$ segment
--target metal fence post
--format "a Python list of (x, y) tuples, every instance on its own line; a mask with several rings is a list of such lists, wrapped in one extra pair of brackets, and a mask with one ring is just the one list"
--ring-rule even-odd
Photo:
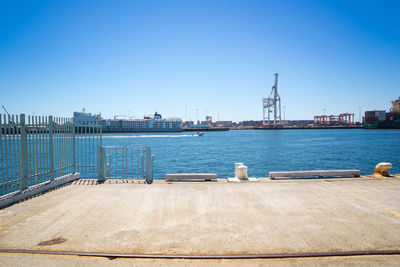
[(21, 114), (20, 117), (20, 124), (21, 144), (21, 164), (22, 174), (20, 186), (20, 190), (25, 190), (28, 186), (28, 168), (27, 147), (27, 134), (25, 120), (25, 114)]
[(33, 157), (34, 173), (34, 184), (38, 184), (39, 183), (39, 179), (38, 174), (39, 173), (38, 168), (38, 164), (37, 149), (34, 145), (33, 148)]
[(104, 181), (105, 179), (105, 157), (104, 148), (99, 146), (98, 145), (97, 157), (97, 161), (98, 177), (98, 181)]
[(76, 157), (75, 152), (76, 146), (75, 141), (76, 143), (75, 132), (75, 118), (73, 118), (72, 121), (72, 152), (72, 172), (75, 173), (76, 171)]
[(54, 175), (55, 177), (54, 170), (54, 159), (53, 140), (53, 133), (54, 129), (53, 116), (49, 116), (49, 150), (50, 168), (50, 180), (54, 180)]
[(141, 160), (141, 177), (144, 178), (145, 176), (145, 171), (144, 166), (145, 168), (144, 164), (145, 166), (144, 161), (145, 157), (144, 154), (144, 150), (142, 151)]
[(153, 180), (154, 165), (154, 155), (151, 155), (151, 179)]
[(146, 174), (145, 179), (146, 177), (146, 182), (150, 184), (154, 181), (153, 180), (151, 173), (152, 173), (151, 168), (152, 168), (151, 163), (152, 159), (151, 158), (151, 154), (150, 147), (146, 147), (145, 149), (146, 167)]

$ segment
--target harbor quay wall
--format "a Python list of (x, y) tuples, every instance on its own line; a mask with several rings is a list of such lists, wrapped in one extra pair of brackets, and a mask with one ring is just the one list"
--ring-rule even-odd
[(103, 127), (102, 130), (103, 133), (144, 133), (163, 132), (182, 132), (182, 128), (134, 128), (136, 129), (128, 128), (111, 128)]
[(323, 127), (256, 127), (252, 129), (257, 130), (311, 130), (316, 129), (314, 130), (323, 129), (362, 129), (362, 127), (356, 126), (340, 126), (334, 127), (336, 126), (331, 127), (327, 127), (321, 126)]
[(228, 131), (231, 129), (227, 127), (211, 127), (209, 128), (183, 128), (183, 131), (187, 131), (194, 132), (192, 131), (198, 132), (198, 131), (202, 132), (207, 131)]

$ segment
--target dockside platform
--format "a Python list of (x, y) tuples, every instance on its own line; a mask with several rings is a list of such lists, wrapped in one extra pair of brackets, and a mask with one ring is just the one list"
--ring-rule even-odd
[(142, 181), (114, 180), (99, 184), (94, 180), (81, 179), (67, 185), (0, 210), (0, 266), (69, 266), (73, 265), (126, 266), (130, 265), (157, 266), (173, 265), (178, 266), (258, 266), (263, 265), (282, 266), (297, 265), (295, 266), (355, 265), (397, 266), (400, 260), (400, 175), (388, 178), (374, 178), (370, 177), (295, 180), (271, 180), (259, 177), (259, 182), (230, 183), (221, 179), (211, 182), (168, 182), (155, 180), (153, 184), (147, 184)]

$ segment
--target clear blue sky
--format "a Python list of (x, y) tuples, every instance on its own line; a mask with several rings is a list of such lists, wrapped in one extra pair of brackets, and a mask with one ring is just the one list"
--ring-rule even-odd
[(116, 114), (129, 114), (138, 117), (158, 111), (167, 117), (175, 116), (185, 118), (185, 104), (187, 108), (187, 119), (196, 120), (196, 108), (202, 120), (206, 111), (216, 119), (219, 112), (220, 120), (262, 120), (261, 99), (269, 95), (273, 81), (273, 73), (279, 72), (279, 92), (286, 110), (286, 119), (311, 119), (325, 108), (327, 114), (354, 113), (358, 119), (358, 109), (390, 109), (390, 101), (400, 96), (400, 1), (300, 1), (223, 1), (219, 0), (205, 1), (83, 1), (14, 1), (0, 0), (0, 104), (6, 106), (10, 112), (43, 115), (72, 116), (72, 112), (83, 107), (92, 112), (101, 111), (104, 117), (109, 118)]

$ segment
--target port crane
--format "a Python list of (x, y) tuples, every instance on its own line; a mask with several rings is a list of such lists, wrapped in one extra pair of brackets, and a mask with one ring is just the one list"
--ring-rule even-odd
[(275, 81), (273, 87), (272, 85), (272, 90), (269, 97), (267, 98), (263, 98), (263, 125), (266, 126), (271, 126), (270, 113), (273, 113), (273, 126), (276, 126), (281, 124), (281, 100), (277, 90), (278, 82), (278, 73), (275, 73)]

